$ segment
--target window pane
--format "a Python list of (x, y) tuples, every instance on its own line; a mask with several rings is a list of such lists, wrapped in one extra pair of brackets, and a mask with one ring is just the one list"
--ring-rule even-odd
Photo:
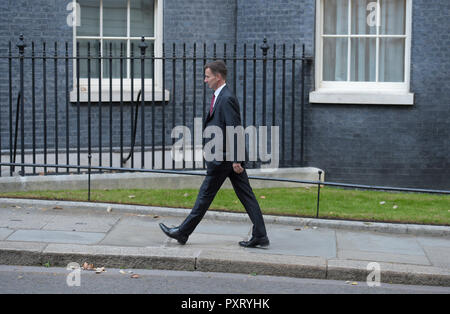
[(373, 0), (355, 0), (351, 2), (351, 31), (352, 34), (376, 34), (376, 12), (377, 2)]
[(405, 19), (406, 13), (406, 0), (380, 0), (381, 12), (381, 21), (380, 34), (399, 35), (404, 35), (406, 31)]
[[(88, 55), (88, 47), (89, 49), (89, 55), (94, 58), (94, 57), (97, 59), (90, 59), (90, 78), (99, 78), (98, 64), (99, 44), (99, 40), (78, 40), (79, 44), (80, 68), (80, 78), (88, 78), (88, 59), (86, 58)], [(89, 42), (89, 47), (87, 46)]]
[[(141, 58), (140, 60), (141, 53), (141, 49), (139, 48), (140, 40), (134, 40), (130, 42), (133, 44), (134, 64), (134, 78), (137, 79), (141, 78)], [(147, 40), (146, 42), (148, 46), (145, 52), (146, 59), (144, 61), (144, 66), (145, 78), (151, 78), (153, 77), (152, 68), (152, 58), (151, 60), (152, 53), (151, 53), (154, 47), (154, 45), (153, 41), (149, 41)]]
[(348, 34), (348, 0), (328, 0), (324, 2), (324, 34)]
[(379, 82), (404, 82), (404, 67), (405, 45), (405, 40), (397, 38), (380, 38), (380, 59)]
[[(121, 54), (121, 43), (122, 45), (122, 53), (124, 57), (122, 65), (123, 77), (125, 80), (127, 77), (126, 67), (127, 65), (127, 59), (125, 58), (127, 55), (127, 42), (120, 40), (104, 40), (103, 51), (103, 56), (107, 59), (104, 59), (103, 74), (104, 78), (110, 78), (111, 74), (111, 68), (112, 70), (112, 78), (120, 78), (120, 60), (119, 58)], [(110, 65), (111, 62), (109, 58), (112, 54), (112, 68)]]
[(77, 36), (100, 36), (100, 0), (78, 0), (79, 5), (81, 10), (80, 15), (80, 19), (81, 25), (77, 29)]
[(130, 17), (130, 36), (135, 37), (142, 37), (140, 36), (153, 37), (154, 35), (154, 0), (131, 0)]
[(376, 82), (376, 39), (360, 38), (351, 38), (351, 81), (370, 82)]
[(323, 81), (347, 81), (347, 61), (348, 43), (348, 39), (344, 38), (324, 38), (323, 53)]
[(110, 36), (125, 37), (127, 34), (127, 0), (110, 0), (106, 1), (103, 1), (103, 36)]

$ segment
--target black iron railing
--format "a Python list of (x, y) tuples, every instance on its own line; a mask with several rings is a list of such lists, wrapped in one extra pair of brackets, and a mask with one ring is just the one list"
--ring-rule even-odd
[[(88, 200), (90, 200), (90, 173), (95, 172), (134, 172), (197, 175), (204, 176), (204, 173), (185, 171), (189, 169), (204, 169), (204, 160), (187, 164), (185, 159), (177, 165), (174, 160), (167, 162), (165, 152), (176, 141), (167, 134), (179, 123), (195, 130), (194, 120), (197, 116), (203, 121), (209, 106), (208, 99), (211, 93), (203, 83), (203, 67), (208, 61), (222, 59), (227, 63), (229, 74), (227, 82), (235, 92), (241, 104), (241, 114), (243, 126), (280, 126), (280, 167), (304, 166), (305, 162), (304, 155), (304, 137), (305, 121), (304, 116), (305, 94), (312, 59), (306, 56), (304, 45), (298, 57), (296, 44), (288, 48), (286, 44), (269, 46), (265, 39), (262, 45), (233, 45), (230, 54), (225, 43), (220, 54), (216, 43), (212, 47), (212, 56), (205, 43), (201, 48), (196, 44), (192, 44), (192, 50), (188, 53), (186, 44), (179, 45), (173, 44), (170, 49), (163, 44), (160, 56), (156, 56), (154, 44), (139, 43), (140, 55), (126, 55), (124, 47), (120, 47), (119, 56), (113, 56), (113, 46), (102, 47), (88, 43), (85, 56), (80, 51), (80, 45), (76, 45), (74, 55), (70, 56), (68, 42), (64, 46), (64, 54), (60, 56), (57, 42), (52, 53), (48, 51), (45, 42), (38, 53), (33, 42), (28, 56), (23, 36), (20, 36), (16, 53), (10, 41), (7, 56), (0, 55), (0, 73), (9, 73), (0, 77), (0, 175), (5, 167), (12, 176), (16, 167), (20, 167), (19, 175), (27, 175), (82, 172), (87, 171)], [(317, 216), (319, 218), (320, 190), (321, 185), (370, 190), (382, 190), (404, 192), (450, 194), (448, 190), (419, 189), (351, 184), (321, 181), (320, 171), (317, 181), (298, 180), (282, 178), (249, 176), (250, 179), (318, 185)], [(124, 89), (125, 69), (131, 86), (129, 90)], [(157, 168), (155, 155), (161, 151), (161, 165)], [(97, 99), (92, 99), (94, 86), (98, 88)], [(102, 92), (105, 82), (108, 87), (106, 98)], [(119, 80), (119, 87), (115, 90), (113, 86), (114, 79)], [(146, 66), (150, 62), (150, 75), (146, 76)], [(100, 80), (91, 72), (103, 73)], [(146, 163), (146, 154), (151, 155), (151, 163)], [(249, 166), (257, 167), (262, 163), (255, 161)], [(160, 89), (160, 97), (156, 99), (157, 85)], [(135, 72), (135, 67), (140, 67), (139, 76)], [(137, 159), (135, 151), (140, 154), (140, 164)], [(194, 161), (195, 150), (194, 146), (191, 152)], [(20, 163), (15, 157), (20, 151)], [(151, 81), (150, 85), (145, 82), (149, 76)], [(115, 78), (113, 68), (119, 74)], [(103, 159), (109, 155), (109, 163)], [(194, 144), (194, 131), (191, 135)], [(114, 93), (120, 93), (115, 99)], [(96, 163), (91, 161), (96, 156)]]
[[(99, 42), (77, 43), (75, 47), (53, 43), (51, 52), (47, 43), (26, 45), (22, 34), (15, 48), (10, 41), (7, 55), (0, 55), (0, 69), (9, 75), (0, 78), (0, 118), (2, 123), (0, 130), (0, 161), (11, 163), (21, 160), (20, 175), (50, 174), (80, 172), (80, 168), (66, 168), (70, 163), (79, 166), (87, 163), (100, 167), (154, 169), (204, 169), (205, 161), (198, 162), (198, 147), (193, 146), (199, 131), (195, 126), (195, 118), (204, 120), (212, 93), (203, 82), (204, 65), (209, 61), (221, 59), (227, 63), (229, 73), (227, 83), (237, 96), (240, 102), (243, 127), (277, 126), (279, 130), (279, 167), (305, 166), (304, 149), (304, 121), (305, 90), (312, 59), (306, 56), (304, 46), (269, 45), (265, 39), (262, 44), (223, 45), (215, 44), (181, 44), (164, 45), (158, 50), (153, 43), (142, 40), (138, 47), (141, 54), (135, 55), (133, 46), (128, 53), (124, 45), (105, 44), (102, 48)], [(177, 140), (171, 137), (171, 130), (178, 125), (184, 125), (191, 130), (191, 147), (188, 151), (190, 156), (177, 163), (167, 152)], [(53, 164), (57, 167), (25, 167), (25, 163), (36, 164)], [(258, 156), (248, 166), (259, 168), (262, 162)], [(13, 175), (15, 168), (10, 165), (8, 174)], [(268, 149), (272, 146), (269, 135)], [(17, 98), (17, 108), (13, 105)]]

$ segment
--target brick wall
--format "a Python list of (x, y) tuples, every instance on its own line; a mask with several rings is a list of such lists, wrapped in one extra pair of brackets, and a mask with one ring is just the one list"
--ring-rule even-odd
[[(306, 126), (305, 151), (306, 165), (319, 167), (326, 171), (327, 180), (369, 184), (450, 189), (449, 137), (450, 123), (450, 93), (445, 85), (450, 77), (450, 61), (447, 50), (450, 46), (448, 13), (450, 8), (447, 0), (436, 0), (431, 4), (424, 0), (414, 0), (413, 5), (413, 26), (411, 88), (416, 97), (414, 106), (385, 106), (306, 104), (305, 118)], [(301, 56), (301, 45), (305, 44), (307, 55), (314, 55), (315, 0), (294, 0), (272, 1), (266, 0), (192, 1), (164, 0), (164, 39), (167, 55), (171, 55), (174, 42), (178, 56), (183, 53), (183, 43), (187, 44), (187, 55), (192, 55), (193, 42), (197, 43), (197, 55), (203, 55), (203, 43), (207, 43), (208, 55), (212, 51), (214, 42), (217, 46), (217, 57), (221, 59), (225, 43), (228, 57), (232, 54), (234, 44), (241, 53), (245, 42), (249, 54), (253, 54), (253, 44), (257, 45), (258, 55), (264, 36), (268, 39), (270, 57), (273, 52), (273, 44), (286, 44), (288, 56), (292, 54), (292, 44), (296, 45), (295, 53)], [(35, 41), (36, 49), (40, 49), (42, 41), (47, 41), (49, 54), (53, 52), (54, 40), (62, 50), (64, 40), (72, 44), (72, 30), (66, 23), (68, 1), (9, 1), (0, 2), (0, 55), (7, 54), (8, 41), (12, 40), (14, 50), (20, 32), (24, 34), (28, 45), (27, 52), (31, 51), (31, 41)], [(182, 88), (182, 61), (176, 64), (176, 91), (172, 87), (172, 77), (166, 77), (166, 85), (175, 99), (176, 124), (182, 123), (182, 112), (185, 107), (188, 121), (201, 114), (203, 105), (202, 64), (196, 63), (196, 110), (193, 112), (193, 92), (192, 61), (186, 61), (187, 75), (186, 89)], [(9, 120), (8, 66), (3, 59), (0, 63), (1, 145), (4, 150), (8, 145)], [(53, 62), (47, 63), (48, 141), (50, 147), (54, 141), (54, 83)], [(62, 62), (58, 75), (58, 118), (65, 122), (64, 69)], [(298, 148), (299, 143), (300, 64), (296, 64), (295, 129), (294, 139)], [(236, 77), (236, 93), (243, 104), (243, 65), (238, 63)], [(109, 106), (103, 106), (103, 141), (109, 146)], [(125, 139), (131, 138), (129, 119), (131, 108), (128, 103), (123, 107)], [(86, 146), (87, 128), (87, 110), (84, 104), (81, 109), (82, 145)], [(261, 123), (261, 71), (257, 75), (257, 125)], [(252, 65), (248, 64), (247, 105), (253, 104)], [(171, 122), (173, 103), (169, 103), (164, 107), (170, 118), (166, 119), (166, 143), (170, 143)], [(75, 120), (76, 106), (69, 103), (70, 135), (76, 135)], [(313, 90), (314, 67), (307, 67), (306, 91)], [(42, 91), (42, 68), (40, 61), (36, 71), (37, 82), (36, 89)], [(281, 91), (280, 73), (277, 69), (276, 84), (276, 100), (278, 109)], [(116, 103), (113, 109), (114, 126), (119, 124), (119, 108)], [(272, 95), (267, 93), (267, 116), (271, 117)], [(287, 90), (292, 89), (290, 64), (287, 70)], [(272, 63), (268, 62), (268, 87), (272, 84)], [(290, 140), (290, 117), (286, 121), (286, 141)], [(146, 107), (146, 121), (151, 121), (151, 102)], [(155, 108), (156, 118), (161, 116), (163, 106), (159, 103)], [(93, 105), (93, 121), (98, 121), (98, 106)], [(42, 124), (42, 107), (37, 108), (38, 124)], [(14, 80), (13, 106), (17, 96), (17, 80)], [(118, 145), (118, 127), (114, 131), (114, 146)], [(37, 131), (38, 141), (42, 145), (42, 126)], [(212, 92), (205, 90), (205, 99), (208, 104)], [(31, 100), (31, 88), (26, 88), (26, 99)], [(26, 116), (31, 117), (31, 105), (28, 101)], [(156, 130), (160, 129), (163, 120), (156, 119)], [(65, 123), (59, 131), (59, 136), (65, 136)], [(27, 117), (26, 132), (30, 133), (31, 123)], [(98, 145), (98, 136), (93, 134), (93, 145)], [(167, 63), (167, 73), (172, 74), (171, 64)], [(156, 140), (160, 143), (162, 134), (156, 133)], [(281, 124), (279, 108), (276, 124)], [(42, 92), (35, 98), (42, 103)], [(30, 77), (26, 77), (26, 86), (30, 86)], [(137, 145), (141, 134), (138, 127)], [(281, 55), (281, 45), (276, 53)], [(30, 145), (30, 136), (25, 139)], [(64, 147), (64, 139), (59, 146)], [(248, 117), (248, 123), (254, 122)]]

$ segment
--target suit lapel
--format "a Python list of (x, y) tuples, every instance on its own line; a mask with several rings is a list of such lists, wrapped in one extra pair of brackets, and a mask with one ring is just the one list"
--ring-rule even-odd
[(205, 127), (206, 125), (212, 118), (213, 117), (217, 107), (220, 105), (220, 102), (224, 92), (227, 87), (228, 86), (224, 86), (218, 96), (215, 102), (211, 116), (208, 111), (208, 113), (204, 123)]

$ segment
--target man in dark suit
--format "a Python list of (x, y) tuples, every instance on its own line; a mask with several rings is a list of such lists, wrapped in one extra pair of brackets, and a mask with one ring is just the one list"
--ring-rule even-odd
[[(252, 189), (245, 169), (245, 153), (242, 153), (242, 147), (238, 147), (238, 142), (242, 143), (243, 132), (236, 132), (239, 140), (234, 142), (234, 148), (229, 145), (230, 141), (227, 134), (227, 126), (233, 129), (240, 125), (242, 130), (239, 105), (236, 98), (226, 85), (227, 68), (223, 61), (215, 61), (205, 65), (205, 83), (215, 91), (211, 103), (209, 113), (204, 122), (203, 128), (214, 126), (222, 131), (223, 139), (222, 151), (215, 152), (214, 156), (219, 157), (212, 160), (205, 157), (207, 166), (207, 174), (202, 184), (194, 206), (191, 212), (179, 227), (170, 228), (161, 223), (160, 227), (166, 235), (177, 240), (181, 244), (185, 244), (189, 236), (200, 222), (226, 178), (230, 178), (234, 190), (247, 212), (253, 224), (252, 235), (250, 241), (240, 241), (239, 245), (245, 247), (267, 247), (269, 243), (261, 210)], [(215, 148), (220, 147), (220, 143), (216, 142)]]

